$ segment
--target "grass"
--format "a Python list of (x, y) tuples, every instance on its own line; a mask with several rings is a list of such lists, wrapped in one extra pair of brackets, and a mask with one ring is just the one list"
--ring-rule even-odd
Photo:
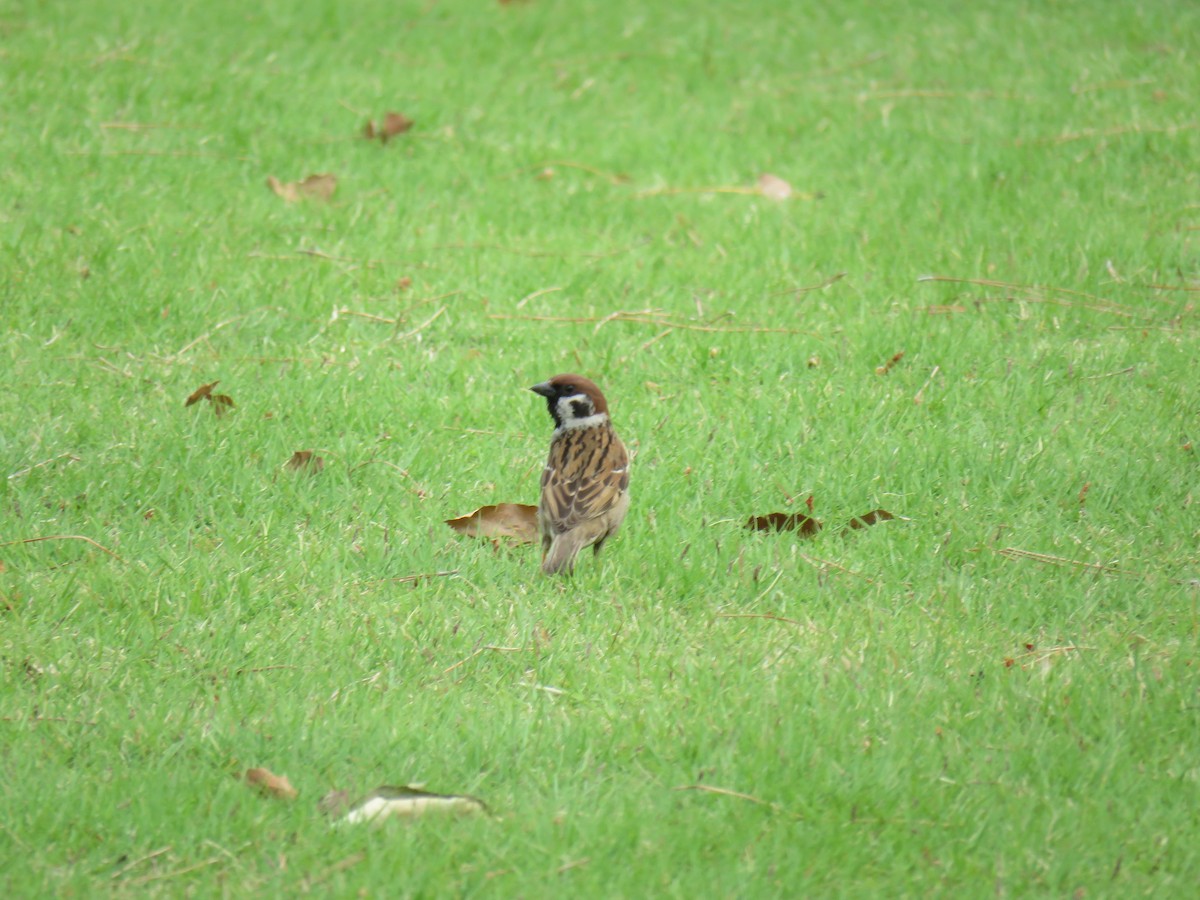
[[(178, 4), (141, 10), (104, 2), (1, 5), (0, 352), (7, 390), (0, 392), (0, 852), (7, 895), (454, 894), (629, 896), (1192, 894), (1200, 877), (1198, 471), (1197, 177), (1200, 14), (1177, 4), (914, 4), (901, 12), (855, 3), (826, 14), (768, 2), (724, 12), (699, 4)], [(635, 458), (633, 508), (622, 534), (569, 583), (540, 577), (533, 548), (500, 552), (456, 537), (442, 522), (488, 502), (533, 502), (550, 422), (526, 386), (564, 369), (598, 379)], [(315, 802), (332, 787), (361, 792), (392, 782), (484, 797), (495, 816), (332, 830)], [(904, 517), (861, 532), (827, 529), (812, 541), (742, 530), (749, 514), (802, 510), (807, 497), (830, 525), (879, 506)], [(284, 204), (264, 184), (329, 171), (340, 179), (334, 201)], [(293, 803), (256, 797), (238, 778), (254, 765), (287, 775), (301, 794)], [(357, 136), (364, 122), (394, 108), (417, 125), (385, 146)], [(708, 188), (749, 188), (768, 171), (796, 188), (787, 202)], [(183, 399), (215, 379), (238, 405), (225, 417)], [(296, 449), (316, 449), (326, 468), (311, 478), (281, 468)]]

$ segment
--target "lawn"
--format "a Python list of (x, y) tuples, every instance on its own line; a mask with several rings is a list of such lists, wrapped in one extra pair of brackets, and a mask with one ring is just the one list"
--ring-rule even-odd
[[(1193, 896), (1200, 887), (1200, 170), (1200, 7), (1175, 3), (844, 3), (825, 11), (786, 4), (472, 2), (44, 3), (0, 1), (0, 858), (5, 896), (913, 896)], [(632, 454), (632, 508), (621, 533), (569, 579), (542, 576), (536, 548), (462, 537), (444, 523), (488, 503), (535, 503), (552, 424), (530, 386), (564, 370), (594, 377)], [(318, 802), (333, 790), (361, 796), (383, 784), (480, 797), (490, 812), (335, 826)], [(748, 531), (749, 517), (809, 513), (826, 525), (817, 535)], [(337, 178), (333, 195), (287, 199), (271, 189), (324, 173)], [(287, 777), (298, 796), (265, 795), (244, 781), (256, 766)], [(363, 134), (392, 111), (413, 123), (385, 140)], [(875, 508), (896, 518), (857, 530), (845, 523)], [(226, 401), (184, 401), (209, 383)], [(286, 466), (305, 449), (323, 465)]]

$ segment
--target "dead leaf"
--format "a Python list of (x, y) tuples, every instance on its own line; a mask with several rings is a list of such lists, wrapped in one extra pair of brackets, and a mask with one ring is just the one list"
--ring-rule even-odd
[(896, 516), (885, 510), (881, 509), (877, 509), (870, 512), (855, 517), (850, 520), (847, 527), (851, 529), (861, 529), (884, 521), (893, 520)]
[(538, 507), (524, 504), (502, 503), (482, 507), (468, 515), (453, 519), (446, 520), (446, 524), (459, 533), (471, 537), (514, 540), (521, 543), (532, 543), (537, 540), (538, 534), (536, 514)]
[(350, 811), (340, 820), (340, 824), (377, 823), (391, 817), (415, 818), (431, 813), (453, 813), (462, 815), (489, 812), (486, 804), (477, 798), (466, 795), (446, 795), (433, 793), (410, 787), (381, 786), (356, 803)]
[(249, 786), (256, 788), (265, 795), (282, 799), (293, 799), (299, 795), (285, 776), (279, 776), (264, 768), (251, 768), (245, 772), (244, 779)]
[(287, 202), (295, 202), (304, 198), (312, 198), (327, 201), (331, 199), (337, 187), (337, 178), (332, 173), (312, 174), (300, 182), (282, 182), (273, 176), (268, 176), (267, 183), (271, 190)]
[(414, 122), (402, 114), (395, 112), (388, 112), (385, 117), (381, 133), (381, 139), (385, 144), (388, 139), (397, 135), (405, 132), (412, 128)]
[(788, 514), (779, 512), (775, 512), (762, 516), (751, 516), (748, 520), (745, 527), (751, 530), (774, 532), (785, 531), (798, 531), (802, 537), (814, 537), (823, 527), (821, 522), (812, 517), (798, 513)]
[(219, 382), (219, 380), (201, 386), (188, 396), (185, 402), (185, 407), (190, 406), (202, 400), (209, 398), (213, 389)]
[(386, 143), (390, 138), (408, 131), (412, 128), (414, 122), (402, 114), (395, 112), (387, 112), (381, 125), (376, 125), (375, 120), (368, 120), (363, 129), (363, 136), (369, 140), (378, 137), (382, 143)]
[(884, 365), (880, 366), (875, 369), (875, 374), (880, 376), (885, 375), (904, 357), (905, 351), (902, 350), (895, 353)]
[(236, 406), (231, 396), (226, 394), (210, 394), (209, 399), (212, 404), (215, 414), (219, 417), (223, 416), (228, 410)]
[(315, 455), (314, 451), (308, 450), (295, 451), (284, 467), (291, 471), (302, 471), (314, 475), (323, 470), (324, 464), (323, 458)]
[(793, 194), (793, 190), (790, 184), (777, 176), (768, 173), (760, 176), (757, 182), (758, 191), (761, 195), (770, 199), (782, 201), (790, 198)]

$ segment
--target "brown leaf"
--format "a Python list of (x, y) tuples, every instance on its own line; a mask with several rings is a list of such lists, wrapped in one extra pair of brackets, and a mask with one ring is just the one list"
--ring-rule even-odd
[(390, 138), (408, 131), (412, 128), (414, 122), (402, 114), (395, 112), (387, 112), (381, 124), (377, 125), (374, 120), (368, 120), (362, 131), (364, 137), (369, 140), (378, 137), (382, 143), (386, 143)]
[(481, 507), (467, 516), (446, 520), (446, 524), (459, 533), (470, 537), (499, 538), (511, 539), (521, 543), (531, 543), (536, 541), (538, 533), (536, 515), (538, 507), (524, 504), (503, 503)]
[(303, 471), (314, 475), (322, 471), (324, 464), (323, 458), (314, 454), (312, 450), (301, 450), (295, 452), (285, 465), (286, 469), (293, 471)]
[(226, 394), (210, 394), (209, 399), (213, 406), (214, 412), (218, 417), (222, 416), (230, 409), (236, 406), (231, 396)]
[(874, 525), (880, 522), (891, 520), (895, 518), (893, 514), (883, 509), (877, 509), (853, 518), (848, 522), (848, 527), (852, 529), (859, 529)]
[(390, 138), (403, 133), (411, 129), (414, 123), (412, 120), (401, 114), (396, 112), (388, 112), (385, 116), (383, 124), (380, 130), (380, 138), (382, 142), (386, 143)]
[(812, 517), (798, 513), (788, 514), (775, 511), (764, 516), (751, 516), (747, 522), (745, 528), (752, 530), (773, 532), (784, 531), (798, 531), (802, 537), (813, 537), (822, 529), (822, 523)]
[(219, 380), (201, 386), (188, 396), (185, 402), (185, 407), (190, 406), (202, 400), (209, 398), (213, 389), (219, 382)]
[(299, 795), (285, 776), (279, 776), (264, 768), (252, 768), (245, 771), (244, 778), (249, 786), (256, 788), (265, 795), (282, 799), (293, 799)]
[(890, 370), (894, 366), (904, 357), (905, 351), (902, 350), (897, 352), (882, 366), (878, 366), (875, 370), (876, 375), (886, 375)]
[(780, 201), (788, 199), (793, 195), (793, 190), (790, 184), (777, 176), (768, 173), (760, 176), (757, 183), (758, 192), (765, 197)]
[(313, 198), (327, 201), (331, 199), (337, 187), (337, 178), (333, 174), (324, 173), (311, 175), (299, 182), (282, 182), (273, 176), (268, 176), (267, 183), (271, 190), (287, 202), (295, 202), (303, 198)]

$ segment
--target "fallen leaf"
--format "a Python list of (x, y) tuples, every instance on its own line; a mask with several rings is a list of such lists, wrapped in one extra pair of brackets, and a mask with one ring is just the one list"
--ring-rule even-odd
[(381, 139), (385, 144), (388, 139), (397, 135), (405, 132), (412, 128), (414, 121), (401, 114), (394, 112), (388, 112), (385, 117), (381, 133)]
[(312, 450), (302, 450), (295, 452), (285, 464), (285, 468), (291, 471), (302, 471), (314, 475), (323, 470), (324, 464), (323, 458), (314, 454)]
[(905, 351), (902, 350), (895, 353), (884, 365), (880, 366), (875, 369), (875, 374), (881, 376), (887, 374), (893, 366), (894, 366), (905, 356)]
[(780, 201), (788, 199), (793, 195), (793, 190), (790, 184), (777, 176), (768, 173), (760, 176), (757, 183), (758, 192), (765, 197)]
[(209, 398), (213, 389), (219, 382), (219, 380), (201, 386), (188, 396), (185, 402), (185, 407), (190, 406), (202, 400)]
[(466, 536), (499, 539), (511, 539), (523, 543), (536, 542), (538, 534), (536, 515), (538, 507), (524, 504), (503, 503), (482, 507), (468, 515), (444, 521), (457, 532)]
[(874, 525), (880, 522), (895, 519), (894, 515), (887, 511), (882, 509), (877, 509), (853, 518), (848, 522), (848, 527), (852, 529), (859, 529)]
[(256, 788), (265, 795), (283, 799), (293, 799), (299, 795), (285, 776), (279, 776), (264, 768), (251, 768), (245, 772), (244, 779), (248, 785)]
[(448, 795), (432, 793), (409, 787), (380, 786), (356, 803), (350, 811), (340, 820), (340, 824), (377, 823), (391, 817), (413, 818), (432, 813), (443, 813), (468, 814), (489, 812), (486, 804), (477, 798), (465, 795)]
[(798, 513), (788, 514), (779, 512), (775, 512), (762, 516), (751, 516), (744, 527), (751, 530), (772, 532), (787, 531), (798, 531), (801, 536), (808, 537), (814, 536), (822, 529), (822, 522), (812, 517)]
[(209, 399), (212, 404), (215, 413), (218, 417), (222, 416), (230, 409), (236, 406), (231, 396), (226, 394), (210, 394)]
[(331, 199), (337, 187), (337, 178), (332, 173), (312, 174), (300, 182), (282, 182), (273, 176), (268, 176), (267, 183), (271, 190), (287, 202), (296, 202), (303, 198), (313, 198), (327, 201)]
[(414, 122), (402, 114), (395, 112), (387, 112), (381, 125), (376, 125), (375, 120), (368, 120), (363, 129), (363, 136), (369, 140), (378, 137), (385, 145), (390, 138), (403, 133), (411, 129)]

